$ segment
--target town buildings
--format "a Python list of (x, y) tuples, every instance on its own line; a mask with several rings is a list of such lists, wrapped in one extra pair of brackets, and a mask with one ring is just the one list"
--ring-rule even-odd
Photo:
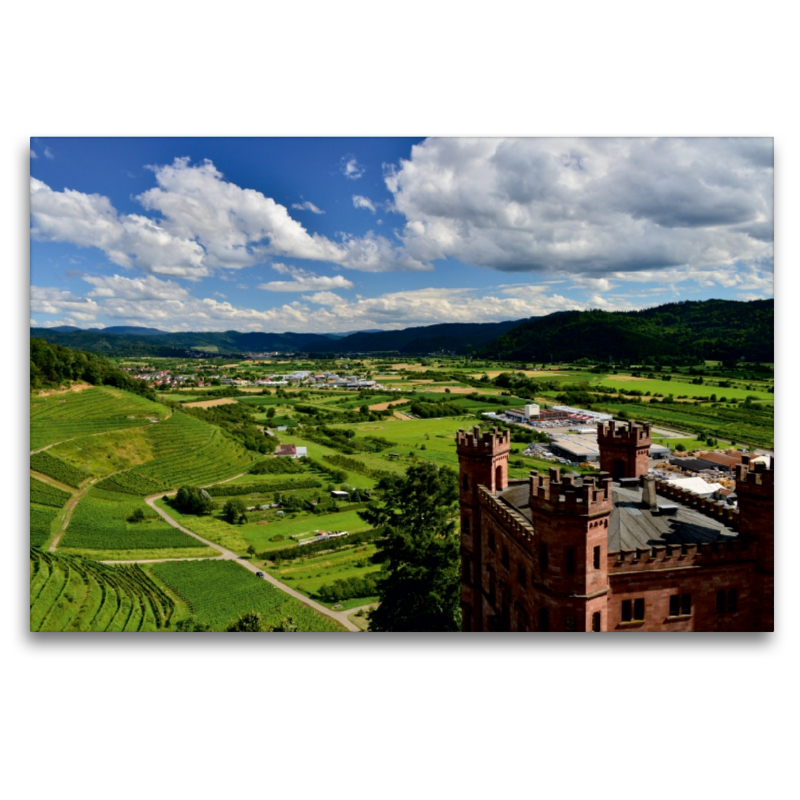
[(649, 474), (650, 425), (632, 423), (626, 425), (598, 422), (601, 473), (582, 477), (551, 468), (546, 475), (534, 472), (525, 480), (508, 480), (509, 431), (457, 432), (460, 492), (463, 630), (473, 631), (772, 631), (774, 627), (774, 461), (753, 463), (746, 456), (736, 468), (737, 508), (671, 485)]

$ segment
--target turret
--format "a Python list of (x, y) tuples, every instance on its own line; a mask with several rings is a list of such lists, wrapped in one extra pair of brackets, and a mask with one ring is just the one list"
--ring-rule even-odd
[(597, 440), (600, 452), (600, 469), (612, 475), (614, 480), (622, 478), (637, 478), (648, 473), (649, 466), (649, 453), (651, 442), (651, 423), (636, 424), (632, 419), (628, 425), (618, 427), (614, 420), (607, 423), (598, 423)]

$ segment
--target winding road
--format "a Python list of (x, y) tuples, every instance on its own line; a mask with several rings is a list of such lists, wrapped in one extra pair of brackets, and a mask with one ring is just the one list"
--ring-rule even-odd
[[(158, 513), (168, 524), (189, 535), (206, 545), (215, 549), (221, 553), (217, 560), (231, 560), (254, 573), (262, 571), (248, 560), (240, 557), (234, 552), (202, 537), (190, 530), (182, 526), (173, 519), (163, 510), (155, 505), (155, 501), (163, 497), (164, 493), (158, 493), (144, 498), (146, 503)], [(333, 619), (352, 632), (360, 632), (359, 628), (349, 620), (348, 616), (360, 610), (360, 608), (354, 608), (341, 611), (333, 611), (301, 594), (264, 571), (264, 579), (280, 590), (293, 597), (305, 605), (326, 616)], [(170, 492), (166, 496), (174, 496), (177, 492)]]

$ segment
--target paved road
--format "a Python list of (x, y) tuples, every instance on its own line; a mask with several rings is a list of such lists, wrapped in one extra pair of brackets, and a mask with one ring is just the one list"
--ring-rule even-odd
[[(169, 524), (196, 539), (206, 545), (215, 549), (221, 553), (220, 559), (233, 561), (254, 573), (262, 570), (248, 560), (240, 558), (236, 553), (202, 537), (179, 524), (164, 511), (155, 505), (155, 500), (162, 498), (163, 493), (145, 497), (145, 502), (152, 508)], [(337, 621), (349, 631), (358, 632), (358, 627), (348, 619), (348, 615), (359, 609), (349, 609), (345, 611), (333, 611), (310, 599), (264, 572), (264, 579), (277, 588), (324, 615)], [(176, 492), (170, 492), (167, 496), (173, 496)]]

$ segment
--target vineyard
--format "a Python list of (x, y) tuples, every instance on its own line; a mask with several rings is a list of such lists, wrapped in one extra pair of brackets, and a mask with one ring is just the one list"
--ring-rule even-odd
[(30, 449), (37, 449), (56, 442), (85, 435), (121, 429), (152, 425), (148, 418), (164, 418), (169, 412), (165, 406), (119, 389), (95, 387), (81, 392), (52, 395), (45, 397), (32, 397), (30, 404)]
[(255, 459), (244, 448), (227, 438), (219, 428), (182, 413), (177, 413), (148, 432), (156, 458), (131, 470), (116, 475), (103, 482), (104, 487), (132, 494), (150, 494), (182, 485), (203, 485), (246, 471), (251, 467)]
[(30, 502), (46, 506), (50, 506), (56, 508), (61, 508), (71, 496), (68, 492), (62, 490), (45, 483), (30, 476)]
[(32, 549), (30, 553), (31, 569), (30, 594), (30, 631), (156, 631), (170, 627), (175, 606), (171, 598), (137, 565), (121, 567), (105, 565), (75, 556), (56, 555)]
[(79, 487), (80, 483), (88, 477), (85, 473), (71, 465), (64, 462), (46, 452), (40, 452), (30, 456), (30, 468), (35, 471), (53, 478), (64, 484), (77, 488)]
[(304, 477), (291, 480), (280, 480), (269, 482), (237, 483), (227, 483), (208, 487), (207, 492), (213, 497), (225, 497), (241, 495), (308, 489), (320, 488), (324, 485), (317, 479), (310, 477)]
[(241, 614), (251, 611), (259, 612), (266, 626), (278, 625), (283, 617), (291, 616), (296, 622), (300, 631), (339, 631), (343, 629), (336, 622), (322, 615), (282, 592), (232, 561), (202, 561), (194, 562), (178, 561), (160, 563), (149, 567), (153, 574), (165, 583), (189, 605), (197, 621), (210, 625), (213, 630), (223, 630)]
[(52, 508), (48, 508), (31, 504), (30, 507), (30, 543), (31, 547), (41, 547), (50, 535), (50, 527), (51, 523), (56, 516), (56, 512)]
[[(140, 500), (98, 489), (93, 487), (76, 507), (66, 532), (60, 543), (60, 547), (90, 550), (147, 550), (173, 548), (197, 548), (200, 543), (195, 539), (169, 525), (153, 513), (152, 509)], [(146, 514), (143, 522), (128, 522), (138, 508)]]

